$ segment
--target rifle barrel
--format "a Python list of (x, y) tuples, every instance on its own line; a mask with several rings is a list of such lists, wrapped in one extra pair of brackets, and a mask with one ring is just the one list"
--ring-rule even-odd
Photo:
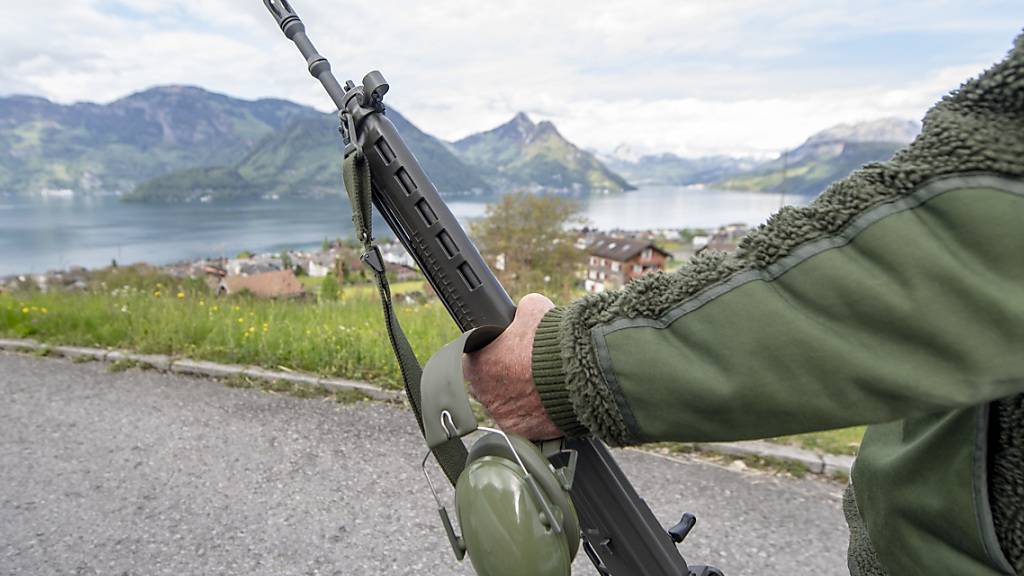
[(265, 5), (274, 17), (282, 31), (288, 39), (294, 42), (306, 60), (309, 72), (315, 78), (319, 80), (339, 110), (343, 108), (345, 91), (331, 70), (331, 66), (328, 60), (319, 53), (306, 34), (304, 25), (287, 0), (264, 0)]

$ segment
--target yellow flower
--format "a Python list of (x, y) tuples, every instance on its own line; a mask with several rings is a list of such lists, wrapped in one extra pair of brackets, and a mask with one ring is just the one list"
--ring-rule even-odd
[(237, 319), (237, 322), (240, 324), (244, 323), (244, 318), (241, 318), (241, 317)]
[(30, 309), (28, 307), (24, 307), (21, 309), (22, 313), (26, 314), (30, 313)]
[(180, 299), (184, 299), (185, 297), (185, 296), (184, 292), (178, 292), (177, 294), (177, 298)]
[(157, 290), (153, 292), (154, 297), (160, 297), (161, 295), (161, 291)]
[(42, 313), (44, 314), (48, 314), (48, 309), (46, 307), (42, 307), (41, 310)]
[(240, 307), (236, 305), (237, 306), (233, 306), (233, 311), (237, 312), (240, 311)]
[(200, 307), (205, 306), (205, 302), (204, 300), (200, 300), (199, 303)]
[(219, 311), (219, 306), (215, 305), (211, 307), (211, 312), (215, 312)]

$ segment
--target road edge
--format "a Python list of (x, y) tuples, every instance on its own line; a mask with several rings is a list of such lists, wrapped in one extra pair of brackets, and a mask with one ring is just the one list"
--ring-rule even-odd
[[(0, 339), (0, 350), (34, 354), (43, 356), (56, 355), (71, 359), (83, 358), (104, 362), (131, 362), (163, 371), (199, 377), (222, 378), (241, 376), (263, 381), (281, 381), (308, 386), (319, 386), (331, 391), (355, 391), (379, 401), (405, 401), (405, 392), (383, 389), (368, 383), (338, 378), (327, 378), (300, 372), (273, 370), (252, 366), (224, 364), (173, 356), (140, 354), (124, 350), (111, 350), (86, 347), (50, 345), (29, 339)], [(854, 460), (852, 456), (822, 454), (790, 446), (761, 441), (687, 444), (697, 451), (739, 458), (758, 458), (799, 466), (813, 474), (834, 477), (849, 477)]]

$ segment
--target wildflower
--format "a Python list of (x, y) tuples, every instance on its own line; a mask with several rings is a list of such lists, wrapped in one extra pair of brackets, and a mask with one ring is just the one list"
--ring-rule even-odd
[(129, 309), (127, 305), (122, 305), (121, 309), (119, 310), (123, 313), (128, 313), (129, 311)]
[(43, 307), (39, 310), (44, 314), (48, 314), (48, 309), (45, 307)]
[(161, 292), (160, 290), (156, 290), (157, 291), (154, 291), (153, 295), (158, 298), (161, 296)]
[(180, 300), (185, 298), (185, 296), (184, 292), (178, 292), (177, 294), (177, 298)]
[(29, 314), (30, 313), (30, 309), (27, 307), (22, 307), (21, 311), (25, 314)]
[(239, 324), (243, 324), (244, 323), (244, 319), (243, 317), (239, 317), (237, 320), (237, 321)]
[(218, 312), (219, 310), (219, 306), (215, 305), (210, 308), (211, 312)]
[(205, 306), (205, 302), (204, 300), (200, 300), (198, 305), (202, 307)]
[(236, 312), (240, 311), (240, 307), (236, 305), (237, 306), (233, 306), (232, 310)]

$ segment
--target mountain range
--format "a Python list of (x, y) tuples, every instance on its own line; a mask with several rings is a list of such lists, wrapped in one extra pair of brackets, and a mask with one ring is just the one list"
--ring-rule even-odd
[(709, 185), (719, 188), (741, 190), (757, 190), (800, 195), (816, 195), (822, 191), (832, 182), (840, 179), (867, 163), (887, 160), (898, 150), (911, 142), (921, 130), (920, 122), (910, 120), (891, 118), (853, 124), (841, 124), (814, 134), (798, 147), (783, 153), (779, 158), (763, 163), (746, 172), (721, 178)]
[[(154, 87), (104, 105), (88, 103), (63, 105), (32, 96), (0, 97), (0, 192), (28, 193), (67, 188), (81, 193), (115, 192), (133, 200), (171, 202), (210, 198), (251, 198), (265, 196), (317, 196), (339, 192), (341, 147), (336, 116), (281, 99), (243, 100), (189, 86)], [(598, 156), (571, 143), (550, 121), (535, 122), (522, 112), (498, 127), (449, 143), (423, 132), (392, 107), (387, 114), (443, 194), (503, 191), (514, 187), (584, 193), (633, 190), (633, 184), (705, 185), (709, 187), (815, 194), (865, 162), (886, 159), (920, 130), (916, 122), (896, 119), (837, 126), (813, 135), (800, 146), (767, 163), (725, 156), (684, 158), (671, 154), (639, 156), (620, 146), (612, 156)]]

